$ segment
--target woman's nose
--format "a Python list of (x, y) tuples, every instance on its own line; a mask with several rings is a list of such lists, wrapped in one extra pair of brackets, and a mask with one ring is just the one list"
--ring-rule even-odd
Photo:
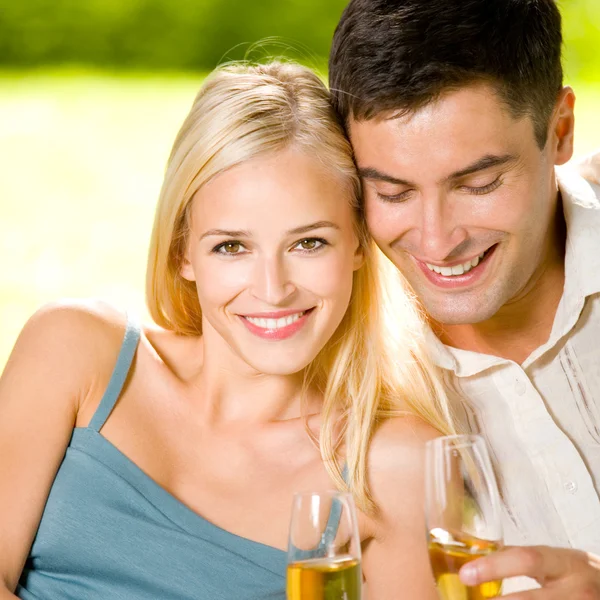
[(280, 305), (295, 291), (295, 285), (291, 282), (285, 262), (281, 257), (271, 257), (259, 260), (256, 266), (252, 288), (253, 294), (256, 298), (272, 306)]

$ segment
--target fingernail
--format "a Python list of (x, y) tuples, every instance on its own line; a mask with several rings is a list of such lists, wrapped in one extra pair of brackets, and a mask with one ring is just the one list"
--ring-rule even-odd
[(461, 581), (466, 585), (473, 585), (477, 584), (477, 568), (475, 565), (467, 564), (462, 567), (459, 572), (459, 576)]

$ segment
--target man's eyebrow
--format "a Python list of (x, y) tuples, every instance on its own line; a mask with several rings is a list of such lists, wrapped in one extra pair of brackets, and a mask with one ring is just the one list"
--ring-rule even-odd
[[(487, 155), (479, 159), (465, 168), (455, 172), (448, 176), (445, 181), (449, 181), (459, 179), (468, 175), (493, 167), (501, 166), (510, 162), (514, 162), (519, 158), (513, 154), (506, 154), (504, 155)], [(412, 186), (414, 184), (406, 180), (400, 179), (380, 171), (372, 167), (358, 168), (359, 176), (364, 179), (386, 182), (397, 185)]]
[[(212, 229), (205, 232), (199, 237), (198, 242), (208, 237), (214, 236), (234, 238), (248, 238), (252, 237), (251, 231), (243, 230)], [(326, 228), (334, 228), (340, 230), (339, 226), (329, 221), (319, 221), (305, 225), (287, 231), (289, 235), (303, 234), (315, 229)]]
[(359, 166), (358, 171), (359, 176), (364, 179), (376, 180), (398, 185), (406, 185), (408, 186), (412, 184), (405, 180), (399, 179), (387, 174), (380, 171), (372, 167), (359, 168)]
[(506, 154), (504, 155), (487, 155), (479, 159), (470, 165), (452, 174), (448, 178), (448, 180), (452, 180), (459, 179), (468, 175), (493, 167), (501, 166), (507, 163), (516, 161), (518, 156), (511, 154)]

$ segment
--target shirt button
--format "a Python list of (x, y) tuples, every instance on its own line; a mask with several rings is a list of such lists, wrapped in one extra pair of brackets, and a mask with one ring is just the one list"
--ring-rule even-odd
[(573, 481), (568, 481), (564, 483), (564, 488), (567, 492), (571, 494), (575, 494), (577, 492), (578, 488), (577, 483)]
[(525, 383), (521, 380), (517, 379), (515, 383), (515, 389), (516, 393), (520, 396), (524, 395), (526, 393), (527, 387)]

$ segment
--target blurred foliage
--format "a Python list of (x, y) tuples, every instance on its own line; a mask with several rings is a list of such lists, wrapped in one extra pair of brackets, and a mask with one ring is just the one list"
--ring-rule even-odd
[(0, 0), (0, 64), (23, 67), (62, 63), (67, 62), (94, 66), (151, 69), (204, 70), (211, 69), (223, 60), (243, 58), (251, 45), (266, 38), (277, 37), (292, 48), (291, 54), (304, 58), (304, 62), (312, 62), (313, 55), (326, 56), (333, 31), (347, 0), (250, 0)]
[[(108, 68), (143, 69), (208, 70), (224, 60), (243, 58), (251, 45), (264, 38), (277, 37), (284, 45), (296, 50), (285, 52), (308, 63), (315, 63), (327, 56), (332, 33), (347, 0), (0, 0), (0, 64), (12, 67), (32, 67), (70, 63)], [(564, 17), (566, 45), (567, 73), (568, 78), (591, 79), (600, 78), (600, 53), (596, 51), (600, 36), (600, 0), (559, 0)], [(272, 53), (282, 54), (282, 47), (275, 46)]]
[(600, 81), (600, 0), (562, 0), (559, 4), (563, 17), (563, 34), (565, 42), (564, 53), (565, 74), (568, 81), (579, 80)]

